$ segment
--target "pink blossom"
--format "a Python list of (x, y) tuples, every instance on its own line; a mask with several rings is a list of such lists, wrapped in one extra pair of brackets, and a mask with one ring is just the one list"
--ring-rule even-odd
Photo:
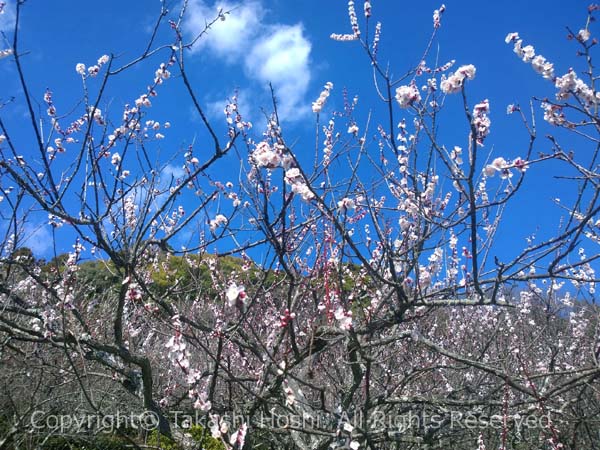
[(512, 163), (514, 167), (518, 170), (522, 172), (524, 172), (528, 169), (528, 165), (527, 161), (523, 160), (521, 157), (517, 157)]
[(247, 432), (248, 427), (246, 423), (243, 423), (238, 430), (231, 435), (230, 440), (230, 444), (236, 446), (236, 448), (241, 449), (244, 447), (245, 439)]
[(294, 405), (296, 398), (292, 389), (290, 388), (287, 380), (284, 380), (284, 384), (283, 390), (286, 397), (286, 406), (290, 406)]
[(339, 323), (340, 328), (344, 330), (350, 330), (352, 327), (352, 311), (345, 311), (341, 306), (336, 309), (334, 313), (334, 317)]
[(473, 112), (473, 124), (476, 130), (476, 140), (479, 145), (483, 145), (483, 142), (489, 133), (489, 129), (491, 124), (491, 120), (489, 119), (488, 114), (490, 110), (489, 105), (489, 101), (486, 99), (480, 103), (475, 106)]

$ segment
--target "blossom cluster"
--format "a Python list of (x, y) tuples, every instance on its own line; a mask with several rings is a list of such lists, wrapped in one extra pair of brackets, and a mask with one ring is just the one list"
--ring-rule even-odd
[(334, 133), (335, 129), (335, 122), (333, 118), (329, 120), (329, 121), (327, 126), (323, 126), (323, 132), (325, 139), (323, 142), (324, 147), (323, 150), (323, 166), (326, 167), (329, 165), (333, 152), (335, 140), (338, 136)]
[[(358, 23), (358, 20), (355, 9), (355, 4), (353, 0), (348, 0), (348, 13), (352, 30), (352, 34), (342, 34), (332, 33), (330, 36), (331, 39), (338, 41), (349, 41), (358, 40), (361, 34)], [(364, 7), (365, 16), (368, 18), (371, 14), (371, 6), (370, 2), (365, 2)]]
[(600, 104), (600, 92), (596, 92), (578, 77), (573, 69), (570, 69), (564, 76), (555, 78), (555, 87), (559, 90), (556, 94), (557, 100), (566, 100), (572, 95), (574, 95), (583, 101), (587, 106)]
[(347, 312), (344, 308), (340, 306), (335, 310), (334, 315), (335, 318), (338, 322), (340, 328), (344, 330), (348, 330), (352, 329), (352, 311), (348, 310)]
[(244, 120), (239, 110), (238, 99), (237, 92), (228, 103), (224, 109), (224, 113), (229, 127), (228, 133), (230, 138), (234, 138), (236, 133), (241, 132), (244, 136), (247, 130), (250, 130), (253, 126), (251, 122)]
[(356, 207), (356, 203), (354, 199), (346, 197), (344, 197), (344, 198), (339, 201), (338, 201), (337, 205), (339, 210), (344, 213), (350, 211), (354, 210)]
[(401, 86), (396, 89), (396, 93), (395, 97), (397, 101), (401, 108), (407, 108), (412, 105), (416, 102), (418, 103), (421, 99), (420, 93), (417, 87), (414, 82), (409, 85)]
[(103, 55), (96, 61), (98, 63), (86, 68), (85, 64), (81, 63), (76, 64), (76, 69), (75, 67), (76, 72), (84, 78), (88, 76), (93, 77), (97, 76), (100, 70), (110, 59), (108, 55)]
[(441, 25), (441, 16), (445, 10), (446, 7), (443, 3), (439, 9), (434, 10), (433, 15), (433, 20), (434, 28), (438, 29)]
[(367, 0), (365, 1), (364, 2), (364, 13), (366, 18), (368, 18), (370, 17), (372, 13), (371, 8), (372, 10), (371, 2)]
[(442, 80), (440, 84), (443, 93), (447, 94), (459, 92), (462, 88), (465, 79), (469, 79), (471, 80), (475, 78), (476, 69), (474, 65), (470, 64), (468, 65), (464, 65), (458, 68), (455, 73), (446, 78), (442, 75)]
[(330, 94), (330, 92), (333, 87), (333, 83), (329, 82), (327, 82), (324, 87), (324, 90), (320, 93), (319, 97), (316, 101), (312, 103), (312, 111), (315, 113), (320, 113), (326, 101)]
[[(524, 62), (530, 63), (535, 71), (540, 74), (546, 79), (553, 81), (558, 91), (555, 98), (560, 101), (567, 100), (572, 94), (579, 99), (587, 106), (596, 105), (600, 103), (600, 93), (595, 91), (582, 80), (578, 76), (571, 67), (565, 75), (558, 77), (555, 76), (553, 64), (549, 62), (541, 55), (536, 55), (534, 47), (530, 45), (523, 46), (523, 42), (518, 33), (512, 32), (507, 35), (505, 39), (505, 43), (513, 43), (514, 47), (514, 51)], [(545, 119), (550, 123), (557, 125), (563, 124), (560, 115), (560, 111), (553, 110), (549, 105), (542, 105), (546, 112)], [(589, 30), (579, 30), (578, 39), (585, 43), (589, 37)]]
[(513, 177), (512, 173), (509, 169), (513, 168), (517, 169), (521, 173), (525, 172), (528, 168), (527, 162), (520, 157), (515, 158), (512, 162), (508, 162), (504, 157), (498, 157), (493, 160), (491, 164), (486, 165), (484, 169), (484, 174), (489, 177), (493, 177), (495, 173), (499, 172), (502, 179), (507, 179)]
[(263, 167), (271, 169), (279, 167), (284, 160), (282, 147), (278, 145), (272, 146), (267, 141), (261, 141), (256, 145), (254, 150), (251, 155), (251, 160), (258, 168)]
[(348, 11), (350, 22), (354, 36), (357, 38), (361, 37), (360, 36), (360, 30), (358, 24), (358, 20), (356, 14), (353, 0), (349, 0), (348, 3)]
[(485, 100), (478, 104), (474, 105), (473, 116), (473, 125), (475, 129), (476, 133), (476, 140), (479, 145), (483, 145), (483, 142), (488, 135), (491, 123), (488, 114), (490, 110), (489, 107), (489, 102), (486, 98)]
[(552, 125), (559, 126), (564, 124), (566, 120), (565, 115), (561, 106), (555, 105), (548, 102), (542, 102), (541, 106), (544, 111), (544, 120)]
[(213, 232), (219, 227), (227, 224), (228, 223), (228, 219), (222, 214), (217, 214), (214, 219), (211, 219), (209, 223), (209, 227), (212, 232)]
[(299, 169), (294, 167), (287, 170), (285, 174), (285, 180), (291, 187), (293, 192), (300, 195), (304, 201), (308, 201), (313, 199), (315, 195), (310, 189)]
[(232, 282), (229, 286), (226, 292), (226, 297), (228, 306), (230, 307), (243, 305), (245, 299), (246, 299), (247, 295), (245, 291), (245, 287), (234, 282)]
[(553, 64), (547, 61), (546, 58), (541, 55), (536, 55), (534, 47), (530, 45), (523, 46), (523, 42), (518, 33), (512, 32), (506, 36), (505, 41), (507, 44), (512, 42), (514, 45), (513, 50), (524, 62), (531, 63), (534, 70), (540, 74), (545, 78), (550, 80), (554, 80), (554, 69)]

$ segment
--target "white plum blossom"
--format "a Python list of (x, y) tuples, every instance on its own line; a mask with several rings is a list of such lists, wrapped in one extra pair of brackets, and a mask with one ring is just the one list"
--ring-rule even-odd
[(335, 318), (339, 323), (340, 328), (344, 330), (350, 330), (352, 327), (352, 311), (346, 311), (340, 306), (335, 310), (334, 315)]
[(296, 178), (300, 177), (301, 176), (300, 171), (298, 168), (289, 168), (285, 173), (285, 178), (288, 183), (292, 184)]
[(289, 385), (287, 380), (284, 380), (283, 386), (283, 390), (286, 397), (286, 405), (289, 406), (293, 406), (295, 402), (296, 398), (294, 393), (290, 386)]
[(508, 162), (504, 157), (498, 157), (493, 160), (491, 164), (486, 165), (483, 170), (484, 174), (488, 177), (494, 176), (496, 172), (499, 172), (502, 179), (512, 178), (513, 174), (510, 170), (512, 168), (518, 169), (517, 170), (522, 173), (528, 169), (528, 163), (520, 157), (515, 158), (512, 162)]
[(238, 430), (231, 435), (229, 443), (236, 448), (241, 449), (244, 447), (245, 439), (247, 432), (248, 427), (246, 423), (243, 423)]
[(558, 90), (556, 96), (557, 100), (567, 100), (571, 95), (575, 95), (584, 101), (588, 106), (600, 104), (600, 92), (596, 92), (578, 77), (576, 73), (572, 68), (567, 73), (561, 77), (557, 77), (555, 81), (555, 86)]
[(416, 85), (414, 83), (410, 85), (401, 86), (396, 89), (396, 93), (395, 97), (397, 101), (401, 108), (407, 108), (415, 102), (420, 102), (421, 98), (419, 91)]
[(541, 106), (544, 111), (544, 120), (552, 125), (559, 126), (564, 124), (566, 119), (561, 107), (547, 102), (542, 102)]
[(245, 287), (234, 282), (232, 282), (229, 286), (226, 292), (227, 303), (229, 307), (234, 307), (237, 303), (239, 299), (243, 301), (246, 296)]
[(540, 74), (545, 78), (550, 80), (554, 79), (554, 69), (553, 64), (547, 61), (546, 58), (541, 55), (536, 55), (534, 47), (530, 45), (523, 46), (523, 42), (518, 33), (512, 32), (506, 36), (505, 41), (507, 44), (512, 42), (514, 45), (513, 51), (526, 63), (531, 63), (534, 70)]
[(496, 168), (493, 165), (489, 164), (490, 165), (486, 165), (483, 170), (484, 174), (488, 177), (490, 177), (494, 176), (496, 172)]
[(462, 148), (455, 145), (453, 149), (450, 153), (450, 158), (458, 165), (459, 165), (463, 164), (462, 153)]
[(480, 103), (475, 106), (473, 112), (473, 124), (475, 128), (476, 132), (476, 140), (479, 145), (483, 145), (483, 142), (489, 133), (489, 129), (491, 124), (488, 114), (490, 110), (489, 105), (489, 101), (486, 99)]
[(451, 75), (447, 78), (442, 80), (440, 84), (441, 89), (443, 93), (447, 94), (459, 92), (462, 88), (465, 79), (469, 79), (471, 80), (475, 78), (476, 69), (474, 65), (470, 64), (471, 65), (464, 65), (458, 68), (455, 73)]
[(228, 223), (228, 219), (223, 215), (222, 214), (218, 214), (215, 218), (210, 221), (209, 226), (210, 230), (214, 232), (219, 226), (225, 225)]
[(359, 38), (361, 33), (360, 32), (358, 24), (358, 20), (356, 14), (354, 6), (354, 2), (353, 0), (349, 0), (348, 3), (348, 12), (353, 33), (357, 38)]
[(292, 192), (293, 192), (300, 195), (301, 196), (303, 200), (308, 201), (313, 200), (315, 196), (314, 194), (310, 189), (307, 184), (302, 181), (298, 181), (291, 184)]
[(227, 422), (222, 420), (218, 415), (210, 414), (210, 429), (212, 437), (216, 439), (219, 439), (228, 432), (229, 428)]
[(154, 78), (155, 83), (160, 84), (165, 80), (169, 79), (171, 74), (170, 73), (167, 69), (165, 64), (161, 63), (158, 69), (156, 70), (155, 75), (155, 80)]
[(533, 69), (544, 77), (544, 78), (552, 80), (554, 77), (554, 71), (553, 64), (547, 61), (546, 58), (541, 55), (538, 55), (533, 58), (531, 62)]
[(589, 40), (591, 35), (590, 31), (587, 29), (582, 29), (577, 33), (577, 37), (581, 42), (585, 42)]
[(203, 392), (196, 396), (196, 399), (193, 405), (194, 409), (199, 410), (206, 412), (211, 410), (212, 408), (212, 404), (209, 399), (208, 401), (208, 396), (206, 392)]
[(307, 184), (299, 169), (294, 167), (286, 170), (285, 175), (285, 182), (291, 186), (292, 192), (300, 195), (304, 201), (311, 201), (314, 197), (314, 195)]
[(356, 204), (354, 200), (350, 198), (345, 197), (337, 203), (338, 209), (342, 212), (350, 211), (355, 209), (356, 208)]
[(131, 301), (138, 301), (142, 300), (142, 291), (138, 283), (132, 282), (133, 283), (129, 283), (128, 288), (126, 294), (126, 298)]
[(89, 76), (94, 77), (99, 73), (100, 69), (101, 68), (97, 65), (93, 65), (93, 66), (88, 67), (87, 71), (88, 71)]
[(324, 90), (320, 93), (319, 97), (316, 101), (312, 103), (312, 111), (315, 113), (320, 113), (327, 99), (328, 98), (333, 87), (333, 83), (329, 82), (327, 82), (324, 87)]
[(258, 167), (275, 168), (279, 166), (281, 162), (281, 156), (280, 152), (272, 148), (268, 142), (262, 141), (256, 145), (255, 150), (252, 152), (251, 157), (252, 160)]
[(441, 25), (441, 16), (445, 10), (446, 7), (443, 3), (440, 8), (433, 11), (433, 20), (434, 28), (438, 29)]
[(344, 41), (354, 41), (358, 39), (358, 37), (353, 34), (342, 34), (332, 33), (330, 36), (331, 39), (337, 41), (343, 42)]
[(498, 157), (493, 160), (491, 164), (487, 165), (485, 169), (484, 169), (487, 176), (493, 176), (497, 171), (501, 171), (508, 168), (508, 162), (502, 157)]

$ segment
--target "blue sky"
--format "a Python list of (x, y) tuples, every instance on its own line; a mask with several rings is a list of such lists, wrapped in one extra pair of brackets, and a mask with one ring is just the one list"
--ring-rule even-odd
[[(225, 22), (218, 22), (188, 57), (188, 71), (203, 104), (214, 121), (221, 121), (225, 99), (238, 89), (242, 113), (255, 124), (256, 135), (260, 136), (263, 112), (271, 109), (268, 82), (274, 85), (287, 138), (299, 152), (304, 147), (313, 155), (315, 118), (309, 107), (329, 80), (335, 85), (325, 112), (342, 108), (342, 89), (346, 87), (350, 96), (360, 95), (358, 119), (381, 107), (373, 91), (371, 70), (364, 54), (357, 44), (331, 41), (330, 33), (350, 33), (346, 1), (317, 1), (259, 0), (216, 4), (209, 0), (190, 0), (189, 15), (184, 28), (190, 34), (214, 17), (218, 6), (235, 9)], [(507, 33), (518, 31), (523, 39), (555, 64), (556, 74), (562, 74), (577, 61), (574, 55), (576, 46), (566, 40), (566, 25), (577, 31), (585, 24), (587, 3), (578, 1), (521, 1), (489, 2), (462, 0), (447, 1), (437, 41), (428, 61), (432, 61), (438, 51), (440, 62), (455, 59), (457, 65), (474, 64), (477, 68), (476, 79), (467, 86), (471, 105), (487, 98), (491, 105), (492, 132), (485, 145), (499, 155), (512, 158), (524, 154), (527, 137), (515, 116), (506, 116), (506, 106), (511, 103), (526, 105), (532, 95), (551, 97), (554, 93), (554, 87), (516, 57), (504, 40)], [(20, 32), (24, 66), (32, 95), (41, 102), (45, 88), (51, 89), (58, 107), (65, 112), (75, 107), (82, 94), (80, 77), (75, 72), (76, 63), (93, 64), (101, 54), (114, 54), (122, 64), (137, 56), (144, 46), (160, 8), (159, 0), (85, 2), (70, 0), (47, 1), (31, 0), (25, 4)], [(406, 2), (373, 0), (372, 28), (377, 20), (384, 22), (379, 61), (389, 61), (393, 73), (400, 75), (417, 64), (432, 31), (432, 13), (441, 3), (428, 1)], [(502, 240), (523, 242), (523, 237), (543, 226), (538, 233), (554, 232), (559, 220), (551, 199), (555, 197), (569, 198), (574, 185), (553, 181), (551, 170), (530, 176), (526, 188), (506, 215), (506, 222), (499, 235)], [(187, 104), (179, 103), (176, 88), (167, 87), (154, 113), (156, 119), (174, 124), (160, 150), (166, 158), (169, 152), (205, 138), (196, 116)], [(0, 97), (3, 101), (14, 94), (18, 99), (1, 113), (18, 138), (26, 156), (28, 134), (23, 105), (19, 98), (21, 91), (10, 58), (0, 61)], [(126, 74), (114, 83), (107, 98), (116, 111), (136, 97), (144, 86), (139, 79), (150, 76), (140, 68)], [(456, 118), (452, 111), (460, 106), (460, 97), (448, 97), (449, 113), (444, 118), (440, 130), (445, 145), (466, 145), (464, 117)], [(51, 253), (49, 230), (41, 222), (28, 225), (34, 237), (28, 244), (44, 255)], [(541, 113), (537, 109), (540, 138), (535, 150), (548, 152), (551, 146), (545, 141)], [(0, 26), (10, 36), (11, 0)], [(170, 42), (170, 29), (164, 25), (159, 34), (159, 42)], [(58, 253), (70, 250), (72, 242), (58, 242)], [(179, 2), (169, 2), (172, 13), (178, 12)], [(362, 26), (362, 1), (357, 1), (357, 9)]]

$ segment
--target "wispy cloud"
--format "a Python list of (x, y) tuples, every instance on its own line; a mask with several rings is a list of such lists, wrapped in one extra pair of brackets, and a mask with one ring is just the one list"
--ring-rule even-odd
[(161, 183), (167, 185), (171, 182), (172, 178), (176, 179), (183, 178), (186, 174), (183, 168), (179, 166), (175, 166), (171, 164), (167, 164), (161, 171)]
[(219, 11), (232, 11), (225, 16), (225, 20), (216, 22), (195, 45), (192, 51), (198, 51), (202, 49), (208, 49), (219, 57), (224, 58), (230, 63), (239, 60), (239, 57), (247, 52), (249, 46), (256, 39), (264, 13), (262, 6), (259, 2), (250, 1), (240, 4), (224, 2), (217, 2), (211, 8), (203, 0), (192, 0), (188, 5), (187, 16), (184, 26), (185, 31), (193, 37), (204, 30), (206, 25), (215, 19)]
[(5, 33), (12, 32), (14, 29), (16, 17), (15, 8), (14, 2), (6, 2), (6, 3), (1, 11), (0, 16), (0, 31)]
[(271, 27), (270, 33), (265, 37), (255, 42), (251, 51), (245, 59), (246, 71), (251, 77), (264, 83), (272, 83), (278, 100), (279, 111), (282, 116), (289, 119), (295, 116), (300, 116), (308, 112), (308, 105), (303, 105), (311, 77), (309, 66), (309, 58), (312, 44), (304, 37), (302, 25), (289, 26), (281, 25)]
[[(188, 15), (184, 28), (190, 36), (196, 35), (204, 29), (206, 24), (215, 18), (219, 10), (232, 12), (222, 21), (217, 21), (198, 42), (196, 50), (204, 50), (232, 65), (240, 64), (249, 82), (260, 86), (265, 100), (261, 106), (269, 108), (270, 98), (264, 94), (269, 92), (269, 82), (273, 86), (277, 100), (278, 111), (282, 120), (298, 120), (311, 111), (306, 96), (311, 78), (310, 65), (311, 43), (305, 35), (302, 24), (290, 25), (275, 23), (265, 23), (266, 10), (258, 0), (240, 3), (218, 2), (209, 7), (203, 0), (192, 0), (189, 4)], [(254, 100), (253, 107), (259, 107)]]
[(23, 233), (24, 239), (22, 243), (22, 246), (30, 248), (36, 257), (40, 257), (47, 256), (52, 248), (53, 244), (53, 238), (50, 232), (50, 226), (46, 223), (40, 223), (36, 224), (28, 223), (24, 226)]

